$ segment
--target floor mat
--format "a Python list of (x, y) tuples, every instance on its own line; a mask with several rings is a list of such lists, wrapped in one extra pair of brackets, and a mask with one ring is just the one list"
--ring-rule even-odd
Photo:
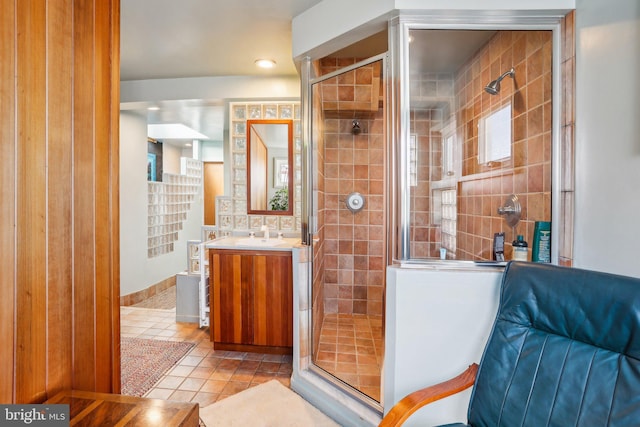
[(256, 427), (338, 427), (339, 425), (290, 389), (286, 387), (276, 380), (272, 380), (243, 391), (200, 409), (200, 419), (208, 427), (243, 427), (247, 426)]
[(121, 358), (122, 380), (121, 394), (142, 397), (160, 378), (194, 347), (195, 343), (121, 337)]

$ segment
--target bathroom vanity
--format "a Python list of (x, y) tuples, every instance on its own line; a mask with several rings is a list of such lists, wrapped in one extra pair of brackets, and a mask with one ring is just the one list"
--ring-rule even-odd
[(299, 243), (299, 239), (268, 239), (239, 237), (227, 237), (212, 241), (206, 246), (209, 250), (210, 282), (210, 337), (215, 349), (224, 350), (284, 354), (291, 354), (293, 345), (293, 279), (292, 248)]

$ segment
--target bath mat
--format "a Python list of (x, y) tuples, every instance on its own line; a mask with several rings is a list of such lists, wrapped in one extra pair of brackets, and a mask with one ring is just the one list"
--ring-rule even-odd
[(206, 427), (339, 427), (339, 425), (305, 400), (300, 396), (276, 380), (272, 380), (265, 383), (255, 386), (200, 409), (200, 418)]
[(194, 347), (195, 343), (121, 337), (121, 376), (122, 382), (121, 393), (125, 395), (141, 397), (171, 368), (190, 350)]

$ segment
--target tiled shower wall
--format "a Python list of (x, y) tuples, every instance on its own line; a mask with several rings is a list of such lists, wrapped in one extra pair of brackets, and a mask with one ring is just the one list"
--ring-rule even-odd
[[(458, 185), (458, 258), (492, 260), (492, 239), (494, 233), (504, 231), (506, 242), (514, 241), (516, 234), (523, 234), (528, 242), (533, 242), (534, 221), (549, 221), (551, 216), (551, 103), (552, 35), (550, 31), (500, 31), (456, 74), (455, 85), (457, 103), (456, 118), (458, 126), (457, 138), (462, 138), (462, 177)], [(509, 160), (488, 165), (478, 164), (478, 120), (510, 102), (512, 106), (512, 154)], [(517, 195), (522, 205), (522, 218), (514, 233), (497, 212), (498, 207), (503, 206), (506, 197), (512, 193)], [(514, 66), (516, 76), (502, 80), (501, 91), (498, 95), (489, 95), (483, 90), (483, 86)], [(511, 259), (511, 245), (505, 245), (505, 258)]]
[[(348, 313), (382, 315), (384, 283), (386, 234), (384, 207), (385, 170), (384, 115), (379, 106), (381, 68), (379, 63), (375, 63), (322, 82), (322, 101), (324, 109), (323, 131), (324, 151), (318, 158), (324, 158), (323, 166), (317, 166), (323, 170), (324, 184), (324, 246), (324, 313)], [(346, 208), (345, 199), (351, 192), (360, 192), (365, 199), (365, 209), (354, 214)], [(323, 59), (321, 65), (324, 74), (356, 62), (356, 59)], [(353, 118), (360, 120), (362, 132), (354, 136), (351, 132)]]
[[(324, 304), (324, 260), (325, 250), (324, 246), (325, 220), (325, 213), (324, 196), (325, 192), (324, 161), (324, 143), (321, 85), (314, 85), (312, 96), (313, 104), (311, 113), (313, 114), (312, 121), (314, 125), (312, 138), (314, 143), (312, 168), (315, 172), (313, 193), (316, 204), (316, 223), (317, 229), (313, 239), (317, 242), (313, 244), (312, 308), (313, 348), (316, 357), (319, 346), (319, 341), (325, 313)], [(316, 61), (313, 65), (316, 75), (320, 74), (319, 65)]]

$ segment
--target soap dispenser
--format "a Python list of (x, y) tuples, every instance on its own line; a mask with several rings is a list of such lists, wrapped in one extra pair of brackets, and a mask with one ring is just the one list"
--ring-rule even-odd
[(516, 240), (512, 242), (513, 251), (512, 260), (517, 261), (528, 261), (528, 244), (524, 239), (524, 235), (518, 235)]

